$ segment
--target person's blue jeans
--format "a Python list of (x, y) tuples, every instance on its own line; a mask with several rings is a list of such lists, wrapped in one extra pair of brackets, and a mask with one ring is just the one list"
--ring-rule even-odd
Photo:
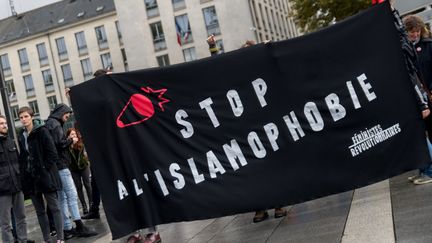
[[(426, 175), (430, 177), (432, 177), (432, 163), (430, 164), (425, 168), (421, 169), (420, 168), (420, 173)], [(425, 140), (427, 140), (428, 150), (429, 150), (429, 154), (432, 160), (432, 145), (428, 138)]]
[[(58, 171), (59, 173), (62, 185), (62, 190), (58, 191), (59, 203), (62, 211), (64, 222), (64, 230), (71, 230), (72, 226), (71, 217), (73, 221), (80, 220), (81, 218), (79, 211), (77, 191), (74, 184), (72, 176), (69, 169), (63, 169)], [(69, 216), (70, 213), (70, 218)]]

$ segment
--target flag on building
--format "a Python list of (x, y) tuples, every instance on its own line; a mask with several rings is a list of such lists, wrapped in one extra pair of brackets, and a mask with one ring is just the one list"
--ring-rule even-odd
[(175, 22), (177, 35), (177, 39), (178, 43), (180, 46), (185, 42), (188, 40), (190, 32), (189, 19), (188, 21), (187, 15), (183, 15), (175, 18)]

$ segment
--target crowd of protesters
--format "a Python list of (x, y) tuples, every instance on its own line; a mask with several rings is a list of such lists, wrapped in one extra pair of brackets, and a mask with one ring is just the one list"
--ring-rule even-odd
[[(0, 221), (3, 242), (35, 242), (28, 239), (24, 201), (25, 195), (29, 197), (35, 209), (44, 242), (50, 242), (51, 237), (55, 237), (57, 242), (63, 242), (73, 237), (90, 237), (98, 234), (84, 224), (82, 219), (100, 219), (99, 209), (101, 201), (93, 167), (88, 159), (81, 134), (76, 127), (70, 129), (65, 133), (63, 127), (72, 114), (72, 109), (64, 104), (59, 104), (51, 112), (45, 124), (35, 123), (33, 110), (28, 107), (21, 107), (18, 112), (19, 119), (23, 127), (16, 143), (8, 135), (7, 118), (0, 114)], [(420, 78), (423, 82), (423, 87), (429, 94), (432, 89), (432, 39), (427, 27), (419, 17), (411, 15), (404, 18), (403, 22), (409, 39), (413, 44), (418, 56), (418, 68), (422, 74)], [(151, 227), (145, 236), (139, 231), (128, 237), (127, 243), (142, 242), (149, 243), (162, 241), (156, 227)], [(421, 169), (419, 174), (407, 178), (415, 184), (419, 185), (432, 182), (432, 163), (425, 168)], [(269, 217), (267, 210), (258, 209), (252, 221), (256, 223), (263, 221)], [(213, 36), (209, 36), (207, 41), (211, 55), (216, 55), (220, 53)], [(280, 207), (275, 207), (274, 218), (287, 216), (287, 211)], [(432, 136), (432, 129), (427, 129), (426, 137), (430, 153), (432, 158), (432, 145), (429, 140)], [(94, 77), (110, 74), (109, 70), (102, 69), (95, 72)], [(246, 47), (256, 44), (248, 39), (241, 47)], [(432, 124), (432, 117), (427, 115), (426, 122)], [(78, 199), (81, 204), (83, 216), (81, 216)], [(13, 223), (11, 227), (11, 218)]]
[[(17, 242), (35, 242), (27, 238), (27, 229), (24, 202), (24, 195), (29, 197), (35, 209), (44, 242), (50, 242), (52, 237), (56, 237), (56, 242), (62, 242), (73, 237), (90, 237), (98, 234), (82, 222), (78, 204), (78, 194), (80, 198), (85, 219), (99, 218), (98, 210), (92, 214), (88, 211), (82, 191), (82, 179), (86, 188), (89, 202), (101, 202), (94, 199), (90, 185), (89, 163), (79, 131), (75, 128), (71, 130), (65, 135), (63, 126), (72, 114), (71, 108), (64, 104), (59, 104), (53, 110), (44, 125), (34, 121), (34, 111), (29, 107), (21, 107), (18, 112), (19, 119), (23, 127), (18, 137), (18, 146), (8, 135), (8, 129), (5, 115), (0, 117), (0, 221), (2, 233), (2, 241), (6, 243)], [(93, 204), (90, 208), (96, 208)], [(11, 226), (11, 220), (15, 223)]]

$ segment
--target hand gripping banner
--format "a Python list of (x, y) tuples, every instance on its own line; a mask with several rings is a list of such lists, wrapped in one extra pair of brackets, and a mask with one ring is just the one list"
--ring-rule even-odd
[(407, 71), (398, 33), (389, 4), (380, 4), (331, 27), (299, 38), (267, 44), (261, 44), (193, 62), (165, 67), (108, 75), (74, 86), (71, 91), (71, 100), (94, 170), (96, 181), (100, 188), (107, 217), (114, 240), (136, 230), (160, 224), (211, 218), (297, 203), (361, 187), (425, 165), (430, 162), (427, 151), (424, 125), (416, 99), (415, 90)]

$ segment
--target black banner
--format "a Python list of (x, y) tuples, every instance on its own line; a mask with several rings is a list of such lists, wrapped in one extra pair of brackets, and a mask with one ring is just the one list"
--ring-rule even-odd
[(260, 44), (221, 55), (179, 65), (104, 76), (71, 88), (71, 99), (101, 191), (104, 206), (114, 240), (135, 230), (164, 223), (211, 218), (302, 202), (320, 197), (361, 187), (422, 166), (429, 162), (425, 138), (424, 125), (417, 106), (414, 89), (406, 70), (398, 36), (388, 4), (380, 4), (358, 15), (324, 30), (291, 40), (267, 44)]

